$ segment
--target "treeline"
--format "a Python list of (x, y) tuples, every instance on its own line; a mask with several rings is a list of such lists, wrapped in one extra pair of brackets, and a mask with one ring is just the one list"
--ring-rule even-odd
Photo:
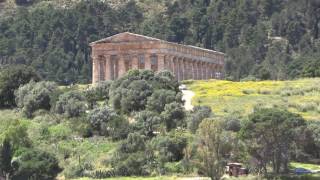
[[(147, 1), (129, 1), (118, 7), (112, 8), (106, 3), (96, 0), (92, 1), (82, 1), (72, 6), (65, 8), (48, 4), (41, 1), (30, 6), (21, 6), (13, 16), (0, 19), (0, 57), (2, 63), (26, 64), (35, 67), (43, 78), (66, 84), (74, 82), (89, 82), (91, 77), (91, 70), (89, 42), (125, 31), (129, 31), (180, 43), (189, 44), (222, 51), (228, 54), (225, 70), (228, 78), (234, 80), (240, 80), (244, 78), (267, 79), (288, 79), (300, 77), (313, 77), (320, 76), (319, 52), (320, 46), (319, 34), (320, 12), (320, 2), (316, 0), (299, 1), (273, 0), (268, 1), (262, 0), (178, 0), (174, 1), (164, 0), (151, 2)], [(144, 7), (152, 5), (150, 9)]]

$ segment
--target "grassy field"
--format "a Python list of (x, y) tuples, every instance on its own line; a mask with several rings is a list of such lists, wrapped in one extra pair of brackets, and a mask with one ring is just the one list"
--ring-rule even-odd
[(252, 112), (255, 107), (285, 107), (291, 111), (302, 115), (307, 120), (320, 120), (320, 78), (315, 78), (313, 79), (302, 79), (291, 81), (263, 81), (255, 82), (251, 81), (245, 82), (235, 82), (219, 80), (197, 81), (187, 81), (185, 82), (190, 90), (194, 91), (196, 95), (193, 99), (193, 105), (206, 105), (210, 106), (216, 115), (223, 116), (232, 113), (239, 113), (242, 115), (246, 115)]

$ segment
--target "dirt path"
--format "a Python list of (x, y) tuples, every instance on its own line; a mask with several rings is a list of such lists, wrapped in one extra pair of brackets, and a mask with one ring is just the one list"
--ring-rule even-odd
[(195, 94), (193, 91), (187, 90), (182, 90), (183, 95), (182, 99), (185, 101), (185, 105), (184, 106), (187, 111), (188, 109), (188, 111), (193, 109), (192, 100), (192, 99)]

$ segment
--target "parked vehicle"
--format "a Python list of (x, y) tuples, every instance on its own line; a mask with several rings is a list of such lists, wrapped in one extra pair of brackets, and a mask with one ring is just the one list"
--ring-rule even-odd
[(239, 176), (248, 175), (249, 173), (248, 169), (247, 168), (243, 168), (241, 163), (228, 163), (225, 169), (225, 173), (229, 175), (230, 176), (235, 176), (235, 177)]
[(304, 168), (296, 168), (295, 170), (294, 168), (294, 173), (298, 175), (310, 174), (314, 173), (312, 171)]

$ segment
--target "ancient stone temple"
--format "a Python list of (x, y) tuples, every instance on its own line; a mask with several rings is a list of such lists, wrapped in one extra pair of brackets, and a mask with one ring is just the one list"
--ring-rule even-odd
[(173, 43), (154, 38), (126, 32), (90, 43), (92, 48), (93, 70), (92, 79), (94, 83), (101, 81), (117, 79), (125, 74), (129, 69), (149, 69), (155, 71), (169, 70), (169, 71), (173, 72), (177, 80), (181, 81), (182, 80), (193, 79), (197, 80), (214, 78), (219, 79), (223, 77), (224, 53), (192, 46)]

